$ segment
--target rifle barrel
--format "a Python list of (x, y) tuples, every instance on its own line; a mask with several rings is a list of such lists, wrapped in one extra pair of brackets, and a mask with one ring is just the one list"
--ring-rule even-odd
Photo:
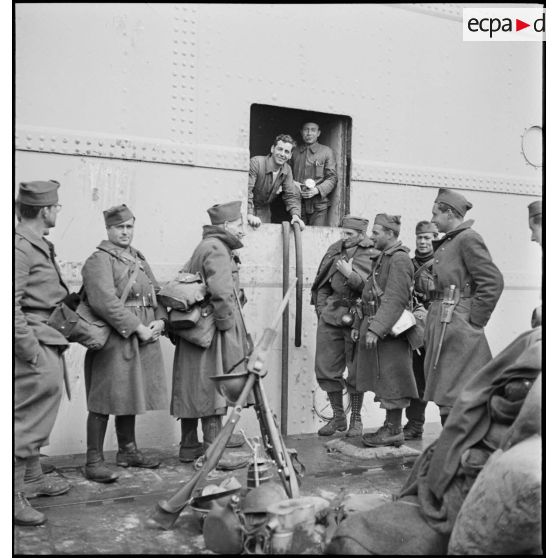
[(269, 329), (275, 330), (276, 329), (284, 311), (289, 301), (290, 296), (297, 282), (297, 278), (296, 277), (290, 285), (287, 291), (284, 296), (271, 325), (270, 324)]

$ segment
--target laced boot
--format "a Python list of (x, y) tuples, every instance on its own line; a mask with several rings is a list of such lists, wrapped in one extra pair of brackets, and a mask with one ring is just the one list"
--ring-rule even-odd
[(401, 446), (405, 439), (402, 429), (401, 424), (402, 409), (394, 409), (386, 411), (386, 423), (376, 432), (371, 434), (367, 434), (362, 437), (363, 444), (370, 447), (393, 446), (397, 447)]
[(87, 444), (86, 463), (84, 473), (86, 478), (95, 482), (104, 483), (110, 483), (116, 481), (119, 475), (111, 470), (105, 465), (103, 451), (103, 445), (109, 416), (98, 413), (90, 412), (87, 419)]
[(130, 466), (144, 468), (157, 468), (160, 464), (160, 460), (145, 456), (137, 447), (135, 439), (135, 415), (120, 415), (115, 417), (116, 433), (119, 447), (116, 458), (116, 462), (117, 466), (126, 467)]
[(45, 515), (32, 507), (25, 497), (24, 488), (24, 479), (26, 468), (26, 459), (15, 457), (14, 475), (13, 514), (15, 525), (28, 526), (36, 526), (45, 523), (46, 519)]
[(25, 495), (28, 499), (35, 498), (39, 496), (54, 496), (61, 495), (69, 491), (71, 487), (70, 484), (61, 478), (47, 478), (43, 474), (38, 455), (34, 455), (26, 459), (26, 468), (24, 478), (24, 487)]
[(363, 402), (364, 393), (360, 392), (350, 393), (351, 409), (351, 414), (350, 419), (349, 428), (345, 435), (347, 437), (358, 437), (362, 436), (363, 430), (363, 426), (361, 418), (361, 410)]
[(328, 397), (334, 414), (332, 419), (325, 425), (318, 430), (318, 436), (332, 436), (336, 431), (344, 432), (347, 428), (347, 422), (343, 406), (343, 400), (342, 391), (336, 391), (334, 392), (328, 392)]
[(179, 451), (179, 460), (186, 463), (195, 461), (199, 457), (204, 454), (204, 448), (203, 444), (199, 442), (197, 434), (198, 418), (181, 418), (181, 439)]
[(425, 410), (428, 403), (419, 399), (411, 399), (410, 405), (406, 408), (405, 413), (408, 421), (403, 430), (405, 440), (422, 439), (423, 431), (423, 427), (425, 420)]

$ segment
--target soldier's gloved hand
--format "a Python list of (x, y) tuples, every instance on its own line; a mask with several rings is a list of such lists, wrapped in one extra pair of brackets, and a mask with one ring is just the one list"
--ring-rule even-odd
[(140, 341), (145, 343), (153, 340), (153, 332), (149, 327), (142, 324), (141, 324), (136, 328), (135, 332), (140, 340)]
[(291, 224), (292, 226), (295, 222), (299, 223), (300, 229), (302, 232), (305, 228), (305, 225), (301, 218), (297, 215), (295, 215), (297, 214), (293, 215), (291, 220)]
[(360, 338), (360, 334), (358, 329), (352, 329), (351, 332), (351, 340), (356, 343), (359, 339)]
[(353, 258), (351, 258), (348, 262), (343, 259), (339, 259), (336, 263), (336, 267), (339, 272), (347, 278), (349, 277), (353, 270), (352, 266)]
[(247, 215), (247, 220), (249, 225), (255, 228), (258, 228), (261, 224), (261, 219), (258, 217), (254, 215), (250, 214)]
[(372, 349), (372, 348), (377, 346), (378, 339), (379, 339), (377, 335), (373, 332), (371, 331), (367, 331), (365, 339), (365, 344), (367, 349)]

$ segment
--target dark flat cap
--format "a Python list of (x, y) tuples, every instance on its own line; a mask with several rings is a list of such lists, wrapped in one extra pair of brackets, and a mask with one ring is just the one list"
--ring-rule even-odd
[(417, 223), (415, 231), (416, 235), (427, 233), (431, 233), (435, 234), (439, 232), (436, 224), (426, 220)]
[(542, 200), (537, 200), (532, 202), (528, 205), (529, 217), (530, 218), (532, 218), (539, 215), (542, 215)]
[(453, 190), (440, 188), (434, 203), (444, 203), (449, 206), (462, 216), (464, 216), (466, 212), (472, 208), (473, 206), (464, 196)]
[(400, 231), (401, 219), (400, 215), (390, 215), (383, 213), (376, 215), (374, 222), (374, 224), (380, 225), (388, 229), (398, 232)]
[(241, 218), (241, 201), (234, 201), (215, 205), (207, 209), (212, 224), (217, 225), (222, 224), (226, 221), (231, 222)]
[(124, 204), (119, 204), (121, 205), (111, 207), (103, 212), (106, 227), (117, 225), (127, 221), (135, 217), (134, 216), (130, 209)]
[(42, 181), (20, 182), (17, 201), (23, 204), (31, 206), (39, 206), (44, 207), (56, 204), (58, 203), (58, 193), (57, 191), (60, 186), (60, 183), (54, 180), (50, 180), (46, 181)]
[(345, 215), (342, 220), (341, 227), (346, 228), (352, 229), (361, 232), (366, 232), (369, 224), (369, 220), (361, 217)]

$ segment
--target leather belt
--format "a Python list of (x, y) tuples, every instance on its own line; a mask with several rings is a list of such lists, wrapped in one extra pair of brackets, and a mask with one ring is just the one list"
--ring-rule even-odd
[(151, 307), (153, 306), (150, 300), (150, 297), (146, 296), (143, 296), (139, 297), (134, 297), (134, 299), (130, 299), (125, 301), (124, 306), (129, 307)]
[[(455, 291), (454, 298), (455, 300), (471, 298), (472, 296), (470, 285), (466, 285), (465, 288), (461, 289), (456, 288)], [(448, 298), (449, 294), (449, 287), (447, 287), (442, 291), (436, 291), (435, 296), (434, 294), (433, 300), (444, 300)]]

